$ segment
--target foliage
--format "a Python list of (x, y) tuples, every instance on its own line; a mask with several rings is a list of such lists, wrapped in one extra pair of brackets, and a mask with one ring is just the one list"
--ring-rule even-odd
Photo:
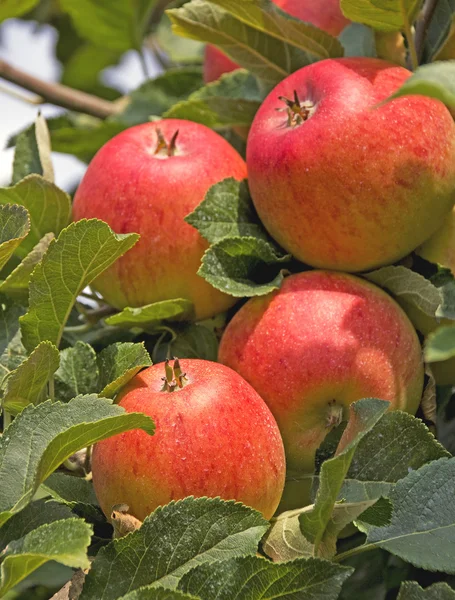
[[(311, 478), (313, 504), (277, 515), (269, 522), (248, 506), (218, 498), (186, 498), (156, 509), (136, 531), (112, 541), (112, 527), (98, 505), (90, 475), (90, 447), (102, 439), (138, 428), (153, 436), (154, 421), (139, 413), (127, 414), (115, 402), (123, 386), (142, 369), (172, 356), (216, 360), (220, 333), (236, 310), (195, 324), (193, 304), (187, 299), (173, 298), (145, 306), (115, 310), (91, 286), (101, 274), (138, 242), (138, 234), (116, 232), (100, 220), (72, 222), (70, 196), (56, 185), (51, 151), (66, 152), (88, 163), (103, 144), (128, 127), (163, 117), (192, 120), (214, 129), (244, 153), (243, 137), (270, 89), (289, 74), (316, 61), (344, 56), (380, 56), (398, 62), (398, 50), (414, 73), (389, 100), (417, 93), (439, 100), (455, 115), (455, 4), (453, 0), (340, 0), (341, 10), (353, 22), (337, 38), (278, 9), (271, 0), (78, 0), (5, 0), (0, 3), (0, 21), (15, 17), (46, 24), (56, 30), (56, 56), (62, 65), (62, 82), (74, 89), (54, 87), (46, 100), (60, 104), (66, 112), (47, 121), (39, 114), (9, 141), (15, 150), (10, 186), (0, 188), (0, 398), (2, 415), (0, 445), (0, 597), (33, 600), (50, 597), (67, 581), (74, 598), (103, 600), (181, 600), (304, 598), (310, 600), (415, 599), (444, 600), (454, 598), (455, 514), (455, 460), (444, 446), (454, 450), (455, 406), (451, 386), (437, 387), (431, 376), (418, 416), (389, 411), (383, 399), (363, 399), (351, 405), (349, 419), (325, 438)], [(307, 269), (276, 244), (258, 218), (246, 182), (228, 179), (216, 183), (186, 220), (208, 243), (198, 273), (212, 286), (238, 299), (266, 295), (278, 289), (287, 274)], [(361, 275), (395, 297), (421, 334), (425, 362), (435, 366), (455, 358), (455, 274), (414, 254), (401, 262)], [(151, 54), (162, 71), (152, 79), (145, 68), (143, 84), (124, 97), (103, 82), (103, 71), (131, 51), (137, 53), (145, 66)], [(201, 63), (203, 43), (213, 43), (240, 67), (206, 84)]]

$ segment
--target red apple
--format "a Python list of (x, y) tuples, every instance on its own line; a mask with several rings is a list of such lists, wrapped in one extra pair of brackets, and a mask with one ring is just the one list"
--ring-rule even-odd
[(210, 186), (230, 176), (240, 181), (247, 176), (245, 162), (229, 143), (209, 128), (189, 121), (168, 119), (139, 125), (119, 134), (102, 147), (91, 162), (75, 196), (73, 208), (74, 219), (97, 218), (105, 220), (116, 233), (138, 232), (142, 237), (134, 248), (96, 279), (94, 286), (110, 304), (119, 309), (129, 306), (136, 307), (159, 301), (176, 298), (190, 299), (194, 304), (197, 318), (204, 319), (226, 310), (233, 304), (233, 298), (217, 291), (196, 273), (208, 243), (183, 219), (202, 201)]
[[(283, 438), (289, 472), (300, 475), (313, 473), (315, 452), (332, 426), (347, 418), (350, 403), (362, 398), (375, 397), (390, 401), (392, 407), (415, 414), (421, 399), (424, 375), (421, 347), (415, 330), (404, 312), (392, 298), (373, 284), (354, 276), (335, 272), (309, 271), (286, 278), (280, 290), (265, 297), (250, 299), (238, 312), (225, 330), (219, 350), (219, 360), (236, 371), (251, 384), (268, 405), (276, 419)], [(300, 499), (296, 504), (285, 508), (295, 508), (302, 504)]]
[(392, 263), (402, 258), (431, 236), (442, 224), (455, 202), (455, 124), (447, 108), (437, 100), (420, 96), (408, 96), (380, 105), (381, 101), (392, 95), (411, 74), (406, 69), (377, 59), (365, 58), (347, 58), (321, 61), (299, 70), (281, 82), (264, 101), (251, 127), (247, 151), (247, 161), (250, 189), (259, 216), (272, 236), (299, 260), (316, 267), (356, 272)]
[(285, 462), (283, 445), (277, 425), (267, 406), (251, 386), (232, 370), (220, 364), (201, 360), (182, 360), (180, 366), (175, 360), (173, 370), (169, 365), (157, 364), (141, 372), (122, 391), (119, 404), (128, 412), (142, 412), (152, 417), (156, 425), (156, 432), (152, 437), (139, 429), (121, 434), (99, 443), (94, 447), (92, 462), (93, 481), (97, 497), (105, 514), (110, 516), (113, 504), (126, 503), (131, 514), (142, 520), (158, 506), (192, 495), (196, 497), (206, 496), (237, 500), (262, 512), (269, 519), (277, 508), (283, 489), (285, 474)]
[[(308, 23), (310, 23), (334, 36), (338, 36), (341, 32), (350, 22), (342, 13), (340, 7), (340, 0), (273, 0), (274, 3), (292, 16)], [(223, 52), (216, 47), (208, 44), (205, 51), (204, 66), (204, 81), (207, 83), (217, 80), (222, 74), (227, 73), (239, 68), (239, 65), (226, 56)]]

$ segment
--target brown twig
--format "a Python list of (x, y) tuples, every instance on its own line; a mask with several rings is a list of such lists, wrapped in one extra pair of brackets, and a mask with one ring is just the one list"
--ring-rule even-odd
[(43, 81), (21, 70), (14, 67), (5, 61), (0, 60), (0, 77), (23, 88), (40, 96), (45, 101), (60, 107), (85, 113), (92, 116), (104, 119), (117, 113), (120, 109), (114, 103), (58, 83), (51, 83)]
[(418, 59), (420, 64), (423, 53), (425, 40), (429, 26), (435, 10), (439, 0), (427, 0), (425, 3), (421, 13), (421, 16), (416, 25), (415, 39), (415, 43)]

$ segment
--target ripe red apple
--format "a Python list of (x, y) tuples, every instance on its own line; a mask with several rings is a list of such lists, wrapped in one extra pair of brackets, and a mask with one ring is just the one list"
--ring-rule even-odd
[(408, 254), (433, 234), (441, 225), (455, 203), (455, 124), (447, 108), (437, 100), (421, 96), (410, 96), (396, 99), (383, 105), (378, 104), (393, 94), (411, 74), (406, 69), (377, 59), (365, 58), (348, 58), (321, 61), (299, 70), (281, 82), (264, 101), (251, 126), (247, 151), (247, 161), (250, 189), (259, 216), (272, 236), (299, 260), (316, 267), (355, 272), (393, 263)]
[[(288, 470), (292, 477), (313, 473), (315, 452), (332, 426), (348, 418), (348, 406), (354, 401), (370, 396), (390, 401), (391, 407), (415, 414), (420, 402), (424, 376), (421, 347), (415, 330), (404, 312), (392, 298), (373, 284), (354, 276), (335, 272), (309, 271), (286, 278), (281, 289), (267, 296), (249, 300), (232, 319), (221, 340), (218, 360), (236, 371), (252, 385), (268, 405), (276, 419), (284, 441)], [(287, 509), (301, 506), (301, 498), (297, 498), (294, 505), (286, 505)]]
[(182, 360), (180, 364), (174, 360), (174, 366), (157, 364), (141, 372), (122, 391), (119, 404), (128, 412), (142, 412), (154, 419), (156, 426), (155, 434), (151, 437), (140, 429), (121, 434), (99, 443), (94, 447), (92, 462), (93, 481), (97, 497), (105, 514), (110, 516), (113, 504), (126, 503), (131, 514), (142, 520), (158, 506), (190, 495), (235, 499), (262, 512), (269, 519), (277, 508), (283, 489), (285, 474), (285, 462), (283, 445), (277, 425), (269, 409), (252, 387), (231, 369), (217, 363), (199, 360)]
[[(283, 10), (298, 19), (310, 23), (334, 36), (338, 36), (341, 32), (350, 22), (342, 13), (340, 7), (340, 0), (273, 0), (273, 2)], [(213, 45), (207, 45), (205, 50), (204, 65), (204, 81), (207, 83), (217, 80), (222, 74), (227, 73), (239, 68), (239, 65), (226, 56), (223, 52)]]
[(138, 232), (142, 237), (134, 248), (96, 279), (94, 286), (110, 304), (119, 309), (129, 306), (136, 307), (159, 301), (176, 298), (190, 299), (194, 304), (197, 319), (204, 319), (224, 311), (233, 304), (233, 298), (216, 290), (197, 274), (201, 259), (208, 245), (195, 229), (184, 222), (184, 218), (200, 203), (211, 186), (229, 176), (241, 181), (246, 175), (245, 162), (229, 143), (209, 128), (189, 121), (168, 119), (135, 126), (119, 134), (102, 147), (91, 162), (75, 196), (73, 207), (74, 219), (97, 218), (106, 221), (116, 233)]

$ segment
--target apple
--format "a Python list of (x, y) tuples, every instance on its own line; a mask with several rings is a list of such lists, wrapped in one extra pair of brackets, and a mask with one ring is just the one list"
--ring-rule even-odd
[(246, 177), (246, 163), (229, 143), (216, 133), (205, 126), (189, 121), (168, 119), (139, 125), (128, 129), (113, 138), (100, 149), (90, 164), (76, 193), (73, 206), (73, 219), (96, 218), (106, 221), (116, 233), (138, 232), (142, 237), (135, 247), (97, 278), (93, 285), (111, 305), (119, 309), (129, 306), (136, 307), (168, 299), (183, 298), (194, 302), (196, 319), (208, 318), (228, 309), (236, 300), (210, 286), (197, 272), (208, 243), (184, 219), (204, 198), (210, 187), (223, 179), (232, 177), (240, 181)]
[(285, 476), (285, 460), (282, 440), (276, 422), (265, 403), (248, 383), (232, 370), (218, 363), (190, 359), (152, 366), (134, 377), (121, 393), (119, 404), (128, 412), (141, 412), (152, 417), (156, 425), (155, 435), (151, 436), (140, 430), (133, 430), (108, 439), (95, 445), (92, 458), (93, 481), (96, 494), (104, 513), (109, 516), (114, 505), (127, 504), (132, 515), (141, 520), (159, 506), (190, 495), (197, 497), (207, 496), (239, 501), (260, 511), (268, 519), (274, 514), (281, 497)]
[[(317, 2), (314, 0), (272, 0), (276, 5), (292, 16), (305, 22), (310, 23), (334, 36), (338, 36), (341, 32), (351, 21), (345, 18), (340, 8), (340, 0), (320, 0)], [(217, 80), (222, 74), (227, 73), (239, 68), (239, 65), (226, 56), (221, 50), (212, 45), (208, 44), (205, 49), (204, 64), (204, 81), (207, 83)]]
[(402, 97), (381, 105), (410, 75), (409, 71), (399, 66), (372, 58), (327, 59), (305, 67), (282, 81), (265, 100), (252, 123), (247, 148), (247, 163), (250, 188), (255, 206), (264, 225), (279, 244), (301, 261), (318, 268), (357, 272), (393, 263), (404, 257), (427, 239), (441, 226), (455, 202), (455, 124), (447, 108), (435, 99), (419, 96)]
[[(352, 275), (325, 271), (310, 271), (286, 277), (280, 290), (263, 297), (251, 299), (238, 311), (224, 332), (219, 349), (219, 361), (236, 371), (251, 384), (268, 405), (276, 419), (284, 441), (289, 478), (304, 482), (304, 476), (313, 474), (316, 451), (332, 427), (347, 419), (350, 403), (366, 397), (376, 397), (391, 402), (391, 408), (415, 414), (421, 400), (424, 377), (421, 347), (415, 330), (404, 312), (394, 300), (382, 290), (371, 283)], [(287, 498), (286, 510), (302, 506), (302, 499), (308, 489), (297, 498)]]

